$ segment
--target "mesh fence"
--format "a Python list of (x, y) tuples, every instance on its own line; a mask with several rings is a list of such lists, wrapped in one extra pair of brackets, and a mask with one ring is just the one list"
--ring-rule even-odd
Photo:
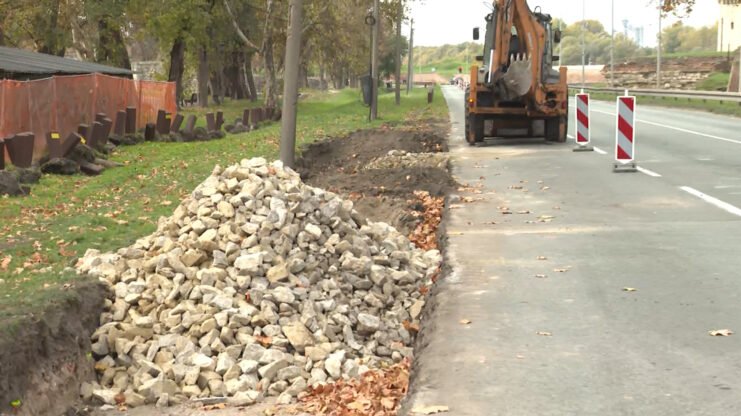
[(61, 76), (31, 81), (0, 80), (0, 138), (8, 137), (19, 133), (29, 131), (35, 133), (34, 159), (39, 159), (46, 150), (46, 134), (53, 131), (60, 132), (63, 138), (72, 132), (76, 131), (79, 124), (92, 124), (97, 113), (105, 113), (111, 120), (115, 120), (116, 113), (128, 107), (137, 107), (137, 127), (142, 128), (146, 123), (155, 121), (158, 110), (163, 109), (173, 114), (177, 111), (175, 95), (175, 84), (168, 82), (140, 81), (98, 74), (90, 74), (75, 76)]

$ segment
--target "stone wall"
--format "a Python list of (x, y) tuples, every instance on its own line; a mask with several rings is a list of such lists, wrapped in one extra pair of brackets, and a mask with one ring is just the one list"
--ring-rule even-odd
[[(685, 57), (665, 59), (662, 63), (661, 82), (660, 87), (666, 89), (695, 89), (696, 85), (714, 72), (729, 72), (731, 63), (725, 58), (705, 58)], [(634, 61), (615, 65), (615, 85), (619, 87), (632, 88), (656, 88), (656, 58), (644, 58)], [(609, 65), (603, 69), (604, 76), (609, 80)]]

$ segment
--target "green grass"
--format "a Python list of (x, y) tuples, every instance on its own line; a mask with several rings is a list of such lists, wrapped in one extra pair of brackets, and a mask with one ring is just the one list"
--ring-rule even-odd
[(705, 79), (697, 84), (696, 90), (703, 91), (726, 91), (727, 89), (730, 77), (730, 73), (725, 73), (717, 72), (711, 74)]
[[(471, 62), (465, 62), (453, 59), (445, 59), (445, 60), (421, 66), (421, 74), (422, 73), (433, 73), (432, 69), (434, 68), (435, 72), (446, 78), (450, 78), (458, 73), (458, 68), (463, 67), (463, 74), (469, 74)], [(420, 67), (416, 67), (415, 69), (419, 74)]]
[[(261, 127), (257, 131), (208, 142), (184, 143), (149, 143), (117, 149), (112, 158), (126, 166), (108, 170), (98, 177), (66, 177), (45, 175), (40, 183), (32, 187), (32, 195), (24, 198), (0, 198), (0, 280), (0, 321), (9, 324), (19, 318), (39, 311), (65, 296), (64, 285), (74, 283), (78, 278), (70, 268), (89, 247), (109, 252), (129, 245), (137, 239), (154, 232), (158, 217), (170, 215), (181, 199), (208, 176), (216, 163), (225, 166), (253, 156), (278, 157), (280, 129), (278, 122)], [(410, 96), (403, 95), (401, 107), (394, 106), (394, 94), (382, 94), (379, 100), (379, 120), (368, 124), (367, 117), (368, 109), (361, 104), (359, 90), (322, 93), (307, 91), (299, 106), (297, 141), (299, 145), (322, 138), (340, 136), (359, 129), (400, 124), (408, 120), (447, 116), (447, 109), (439, 88), (433, 105), (426, 104), (426, 90), (416, 88)], [(249, 103), (230, 101), (223, 106), (226, 121), (238, 117)], [(185, 113), (205, 111), (189, 108)], [(2, 262), (5, 258), (13, 258), (7, 265)]]
[[(658, 97), (637, 95), (638, 105), (648, 105), (704, 111), (719, 114), (741, 117), (741, 105), (734, 102), (704, 101), (699, 99), (673, 98), (662, 98)], [(608, 93), (601, 93), (589, 92), (591, 98), (597, 100), (615, 102), (617, 95)], [(579, 89), (572, 89), (571, 93), (577, 92)]]

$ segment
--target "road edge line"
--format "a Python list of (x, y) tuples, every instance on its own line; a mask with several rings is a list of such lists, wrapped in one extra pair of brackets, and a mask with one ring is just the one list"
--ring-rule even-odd
[(652, 177), (662, 177), (662, 175), (658, 173), (642, 167), (638, 166), (637, 169), (640, 172)]
[(706, 202), (734, 215), (741, 217), (741, 209), (735, 206), (690, 187), (686, 186), (681, 186), (680, 189), (692, 195), (701, 199)]

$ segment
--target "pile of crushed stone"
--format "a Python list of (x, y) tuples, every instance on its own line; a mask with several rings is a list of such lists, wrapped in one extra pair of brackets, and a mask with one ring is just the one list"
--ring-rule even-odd
[(226, 397), (232, 405), (248, 405), (266, 396), (278, 396), (278, 403), (290, 403), (305, 389), (361, 376), (371, 369), (399, 363), (411, 356), (415, 332), (424, 303), (423, 293), (439, 269), (441, 254), (436, 250), (422, 251), (388, 224), (367, 222), (353, 208), (353, 204), (332, 193), (303, 184), (297, 172), (257, 157), (223, 169), (219, 167), (182, 202), (171, 217), (161, 219), (155, 233), (111, 254), (90, 250), (77, 263), (78, 272), (103, 280), (111, 287), (111, 297), (101, 318), (101, 327), (91, 336), (98, 380), (83, 386), (82, 397), (99, 403), (132, 406), (155, 403), (162, 407), (200, 398)]

